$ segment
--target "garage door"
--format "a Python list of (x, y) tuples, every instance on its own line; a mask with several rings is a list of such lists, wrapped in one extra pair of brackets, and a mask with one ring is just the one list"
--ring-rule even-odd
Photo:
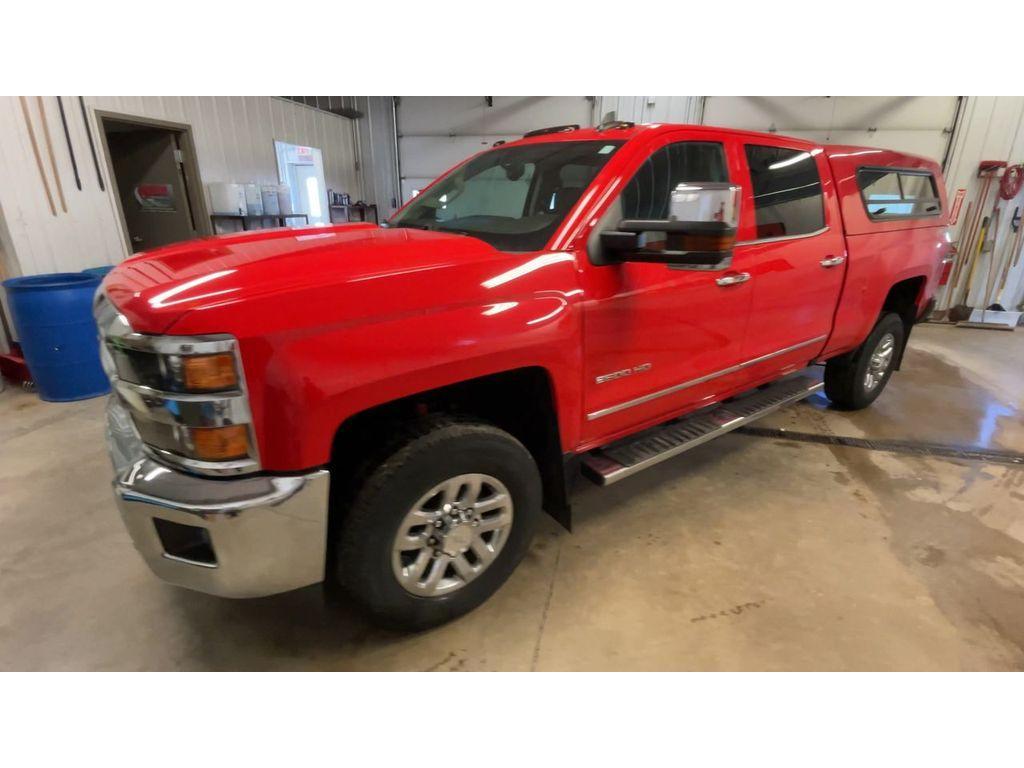
[(817, 142), (882, 147), (924, 156), (942, 162), (954, 123), (958, 97), (819, 97), (708, 97), (705, 102), (703, 124), (771, 132), (804, 138)]
[(403, 201), (462, 160), (492, 145), (495, 141), (519, 138), (527, 131), (554, 125), (575, 123), (584, 126), (593, 124), (593, 100), (585, 97), (411, 97), (400, 97), (397, 112), (397, 125), (399, 137), (399, 155)]

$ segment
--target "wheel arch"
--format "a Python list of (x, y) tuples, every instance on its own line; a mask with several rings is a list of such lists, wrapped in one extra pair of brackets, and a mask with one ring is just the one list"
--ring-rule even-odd
[(377, 405), (349, 416), (338, 427), (333, 437), (331, 451), (331, 496), (329, 526), (336, 528), (357, 491), (362, 477), (397, 447), (391, 438), (404, 432), (403, 426), (434, 414), (448, 414), (480, 420), (505, 430), (522, 442), (536, 462), (542, 479), (544, 510), (569, 530), (571, 526), (571, 510), (569, 501), (567, 461), (563, 458), (553, 378), (542, 366), (530, 366), (478, 377), (405, 396), (400, 399)]
[(910, 335), (912, 329), (918, 318), (918, 311), (927, 281), (925, 276), (921, 275), (907, 278), (892, 284), (883, 302), (879, 317), (890, 312), (897, 314), (900, 318), (904, 328), (903, 340), (894, 363), (894, 369), (899, 370)]

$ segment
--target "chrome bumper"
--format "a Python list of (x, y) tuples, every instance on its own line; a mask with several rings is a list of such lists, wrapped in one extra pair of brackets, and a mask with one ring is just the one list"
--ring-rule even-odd
[[(258, 476), (228, 479), (208, 479), (180, 472), (146, 457), (124, 408), (111, 398), (108, 404), (108, 444), (116, 475), (113, 486), (117, 505), (134, 544), (152, 570), (166, 582), (215, 595), (240, 598), (266, 596), (317, 583), (324, 579), (326, 546), (329, 473), (323, 469), (297, 476)], [(198, 547), (182, 546), (182, 542), (200, 542)]]

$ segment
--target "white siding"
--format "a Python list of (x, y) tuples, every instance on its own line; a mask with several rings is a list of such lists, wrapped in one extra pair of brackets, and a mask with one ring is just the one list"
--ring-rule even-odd
[(694, 96), (599, 96), (597, 114), (599, 123), (606, 118), (642, 123), (664, 122), (669, 123), (696, 124), (701, 123), (702, 97)]
[[(107, 191), (100, 192), (76, 96), (63, 99), (84, 190), (76, 188), (56, 102), (52, 96), (44, 100), (54, 150), (69, 209), (55, 217), (49, 211), (17, 97), (0, 97), (0, 212), (6, 226), (0, 226), (0, 246), (7, 275), (70, 271), (119, 262), (128, 255), (99, 137), (93, 109), (190, 124), (204, 190), (210, 181), (273, 183), (278, 180), (273, 141), (277, 139), (322, 149), (327, 187), (360, 198), (362, 194), (356, 169), (355, 134), (352, 121), (273, 97), (86, 97), (93, 135)], [(30, 97), (29, 105), (38, 140), (43, 142), (36, 97)], [(54, 185), (45, 148), (41, 146), (51, 189)]]
[(703, 113), (703, 124), (777, 133), (823, 143), (881, 147), (928, 157), (942, 161), (955, 114), (957, 98), (952, 96), (900, 97), (856, 96), (833, 96), (776, 97), (772, 96), (730, 97), (706, 97)]
[[(1024, 97), (986, 97), (966, 97), (960, 128), (957, 132), (950, 160), (944, 175), (951, 199), (957, 189), (964, 188), (967, 193), (954, 233), (955, 242), (960, 236), (966, 224), (968, 203), (976, 205), (981, 183), (976, 173), (981, 160), (1003, 161), (1013, 164), (1024, 162)], [(989, 298), (1009, 309), (1019, 308), (1024, 297), (1024, 257), (1018, 257), (1018, 263), (1009, 273), (1004, 290)], [(1010, 218), (1017, 207), (1024, 211), (1024, 190), (1013, 200), (1000, 202), (1000, 218), (994, 252), (1001, 255), (1012, 236)], [(967, 304), (974, 307), (983, 306), (989, 266), (988, 254), (978, 259)], [(996, 195), (991, 190), (983, 210), (985, 215), (990, 216)], [(939, 308), (947, 307), (952, 300), (948, 294), (940, 299)], [(952, 295), (959, 301), (963, 286), (962, 282)], [(965, 250), (970, 244), (964, 243)]]
[(382, 96), (356, 97), (357, 107), (364, 115), (356, 123), (360, 147), (362, 188), (364, 199), (377, 205), (379, 221), (384, 221), (398, 208), (399, 200), (395, 148), (396, 142), (393, 97)]

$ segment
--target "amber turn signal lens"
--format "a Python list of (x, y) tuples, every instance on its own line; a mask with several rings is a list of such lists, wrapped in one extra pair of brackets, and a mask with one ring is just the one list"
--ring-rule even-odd
[(237, 387), (238, 381), (233, 356), (229, 353), (191, 356), (183, 358), (183, 375), (185, 388), (190, 391), (207, 391), (231, 389)]
[(231, 425), (217, 428), (195, 428), (191, 430), (191, 435), (194, 453), (197, 458), (204, 460), (225, 460), (243, 458), (248, 455), (248, 442), (247, 427), (243, 425)]

